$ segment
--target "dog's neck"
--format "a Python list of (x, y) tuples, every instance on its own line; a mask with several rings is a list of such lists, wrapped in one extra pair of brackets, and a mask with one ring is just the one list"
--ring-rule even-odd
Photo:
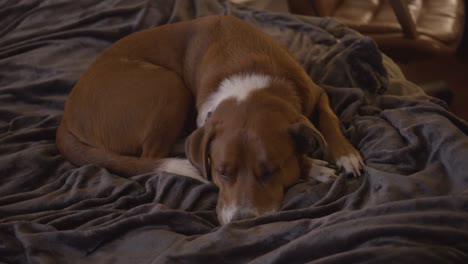
[(215, 92), (204, 102), (199, 110), (199, 113), (197, 119), (197, 126), (199, 127), (203, 126), (210, 112), (213, 112), (220, 103), (228, 99), (235, 99), (240, 102), (246, 99), (250, 93), (256, 90), (268, 88), (272, 80), (272, 76), (261, 74), (235, 74), (224, 79), (220, 84)]
[(278, 96), (283, 97), (290, 97), (290, 102), (298, 102), (293, 106), (300, 109), (300, 100), (297, 96), (295, 91), (287, 87), (287, 81), (279, 77), (275, 77), (266, 74), (250, 73), (252, 74), (238, 73), (225, 78), (219, 85), (215, 92), (209, 96), (205, 102), (201, 105), (197, 119), (197, 127), (203, 126), (210, 115), (223, 101), (230, 99), (234, 99), (239, 103), (244, 101), (255, 91), (265, 89), (269, 89), (269, 93), (273, 94), (278, 93)]

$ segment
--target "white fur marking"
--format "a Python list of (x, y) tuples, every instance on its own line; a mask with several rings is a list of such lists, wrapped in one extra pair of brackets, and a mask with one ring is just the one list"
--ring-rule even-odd
[(226, 224), (230, 222), (231, 222), (232, 219), (236, 211), (240, 209), (236, 206), (229, 205), (231, 206), (225, 206), (221, 211), (220, 216), (222, 224)]
[(327, 167), (325, 167), (329, 164), (325, 161), (314, 159), (310, 159), (308, 160), (312, 163), (308, 175), (309, 179), (318, 180), (316, 181), (327, 183), (325, 182), (330, 182), (336, 179), (337, 178), (335, 170), (331, 168)]
[(361, 175), (361, 168), (363, 167), (363, 163), (362, 158), (359, 154), (349, 154), (351, 155), (343, 156), (337, 159), (336, 163), (338, 167), (342, 167), (345, 171), (347, 174), (351, 174), (355, 177), (357, 177)]
[[(242, 217), (248, 217), (244, 219), (246, 219), (250, 217), (256, 217), (260, 216), (260, 215), (257, 209), (250, 207), (243, 207), (232, 204), (227, 206), (226, 206), (221, 210), (220, 221), (221, 219), (221, 224), (225, 224), (229, 223), (234, 220), (233, 219), (235, 215), (239, 213)], [(263, 213), (266, 214), (272, 213), (275, 211), (271, 211)], [(245, 220), (243, 219), (236, 219), (239, 220)]]
[(271, 77), (267, 75), (255, 74), (236, 74), (225, 79), (219, 84), (218, 90), (209, 97), (206, 102), (204, 102), (200, 109), (199, 114), (197, 118), (197, 126), (200, 127), (204, 125), (207, 116), (210, 111), (212, 111), (223, 101), (230, 98), (233, 98), (240, 102), (246, 99), (252, 91), (262, 89), (267, 87), (271, 81)]
[(189, 177), (202, 181), (204, 183), (210, 183), (206, 179), (201, 176), (200, 173), (197, 168), (192, 165), (189, 160), (185, 159), (171, 158), (166, 158), (162, 163), (157, 170), (178, 175)]

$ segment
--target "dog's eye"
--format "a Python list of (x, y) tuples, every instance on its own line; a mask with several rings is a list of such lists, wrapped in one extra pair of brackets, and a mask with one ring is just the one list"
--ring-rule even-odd
[(260, 174), (261, 179), (263, 182), (267, 181), (275, 176), (279, 171), (279, 169), (277, 168), (273, 169), (263, 169), (261, 175)]
[(230, 181), (231, 179), (230, 175), (227, 170), (228, 169), (222, 168), (224, 169), (218, 169), (217, 172), (219, 176), (223, 179), (227, 181)]
[(281, 170), (280, 166), (277, 166), (277, 164), (281, 164), (280, 163), (273, 160), (267, 160), (265, 161), (264, 161), (259, 164), (258, 173), (258, 180), (259, 180), (263, 183), (265, 183), (274, 178), (280, 171)]

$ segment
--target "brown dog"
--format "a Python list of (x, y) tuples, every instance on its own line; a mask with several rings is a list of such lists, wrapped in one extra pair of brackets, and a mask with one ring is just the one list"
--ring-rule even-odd
[[(62, 121), (57, 131), (57, 146), (64, 156), (77, 165), (96, 164), (116, 173), (130, 176), (153, 171), (164, 171), (197, 178), (203, 181), (212, 180), (220, 189), (217, 210), (219, 221), (224, 224), (234, 220), (254, 217), (277, 211), (282, 205), (284, 188), (293, 184), (301, 177), (327, 181), (335, 179), (335, 170), (326, 167), (326, 162), (309, 158), (305, 155), (318, 148), (326, 149), (330, 158), (347, 173), (358, 176), (363, 164), (359, 153), (345, 138), (340, 130), (339, 120), (330, 108), (327, 94), (313, 82), (282, 45), (250, 24), (230, 16), (210, 16), (186, 22), (176, 23), (138, 32), (122, 39), (102, 53), (80, 79), (68, 97)], [(196, 114), (197, 129), (191, 133), (186, 142), (186, 155), (189, 160), (170, 158), (171, 151), (176, 142), (192, 132)], [(320, 132), (309, 120), (316, 119)]]

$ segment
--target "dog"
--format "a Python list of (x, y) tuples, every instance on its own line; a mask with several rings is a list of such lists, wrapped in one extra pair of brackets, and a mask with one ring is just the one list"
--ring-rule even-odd
[[(192, 177), (204, 182), (213, 182), (220, 188), (216, 211), (221, 224), (276, 212), (281, 208), (285, 189), (301, 179), (312, 179), (321, 182), (334, 181), (337, 172), (329, 166), (327, 161), (310, 158), (308, 154), (319, 149), (325, 153), (325, 159), (335, 163), (337, 168), (350, 175), (359, 176), (363, 167), (363, 158), (341, 133), (339, 120), (329, 105), (329, 100), (324, 90), (313, 82), (303, 69), (280, 43), (251, 24), (231, 16), (208, 16), (193, 20), (166, 25), (136, 32), (118, 41), (103, 52), (79, 79), (67, 99), (62, 120), (57, 130), (56, 141), (58, 149), (68, 160), (77, 165), (96, 164), (121, 175), (129, 176), (156, 171), (160, 171)], [(172, 149), (185, 137), (185, 159), (172, 157)]]

